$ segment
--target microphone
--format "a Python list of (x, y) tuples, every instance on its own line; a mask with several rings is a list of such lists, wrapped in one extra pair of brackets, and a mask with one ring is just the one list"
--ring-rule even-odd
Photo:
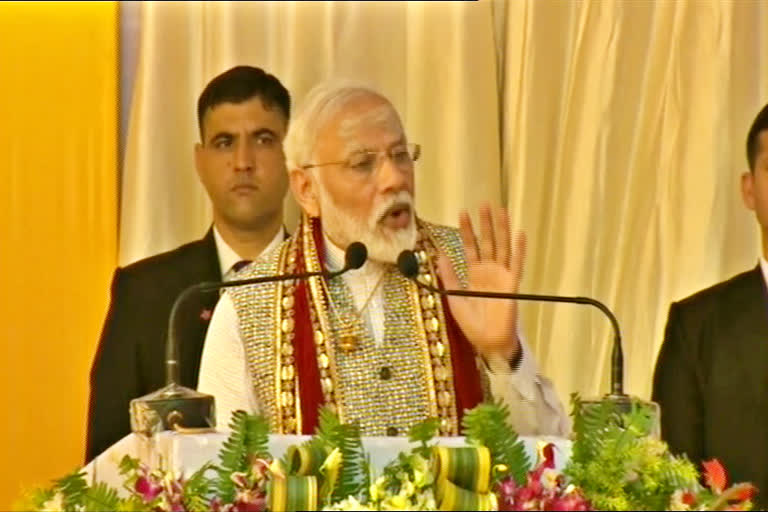
[(480, 292), (464, 290), (446, 290), (435, 287), (423, 282), (418, 279), (419, 263), (414, 251), (406, 250), (399, 255), (397, 264), (400, 271), (404, 276), (414, 281), (418, 286), (443, 296), (458, 296), (515, 300), (549, 302), (582, 304), (594, 306), (607, 316), (613, 328), (614, 338), (611, 362), (611, 392), (602, 399), (580, 400), (579, 406), (582, 410), (596, 408), (603, 410), (606, 405), (610, 410), (620, 413), (614, 417), (620, 426), (625, 427), (622, 414), (627, 414), (638, 406), (646, 411), (649, 421), (646, 434), (659, 439), (661, 435), (660, 420), (660, 409), (657, 403), (645, 401), (625, 394), (623, 388), (623, 355), (620, 330), (618, 322), (614, 314), (606, 305), (599, 301), (588, 297), (581, 297), (512, 293)]
[(367, 259), (367, 249), (362, 242), (353, 242), (346, 249), (344, 266), (339, 270), (276, 275), (221, 282), (201, 282), (188, 287), (179, 294), (173, 303), (169, 317), (169, 325), (166, 343), (166, 386), (142, 397), (132, 400), (130, 404), (130, 411), (132, 431), (149, 435), (157, 431), (182, 429), (207, 429), (215, 427), (214, 397), (179, 385), (179, 351), (180, 339), (176, 327), (180, 306), (190, 297), (199, 293), (205, 293), (232, 287), (320, 277), (332, 279), (352, 270), (361, 268)]
[(417, 285), (430, 291), (445, 296), (459, 296), (545, 302), (570, 303), (594, 306), (607, 316), (613, 328), (614, 338), (611, 365), (611, 397), (627, 397), (623, 390), (623, 355), (620, 330), (618, 322), (614, 314), (606, 305), (599, 301), (588, 297), (579, 297), (515, 293), (481, 292), (462, 290), (446, 290), (436, 288), (417, 279), (419, 271), (419, 262), (414, 252), (409, 250), (403, 250), (399, 256), (397, 262), (400, 272), (406, 277), (414, 281)]

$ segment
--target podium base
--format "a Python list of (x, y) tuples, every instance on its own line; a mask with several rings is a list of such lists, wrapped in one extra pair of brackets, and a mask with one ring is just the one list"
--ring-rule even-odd
[(151, 436), (155, 433), (166, 430), (174, 430), (212, 428), (216, 427), (214, 397), (180, 385), (172, 383), (165, 387), (130, 402), (130, 412), (131, 428), (133, 432)]

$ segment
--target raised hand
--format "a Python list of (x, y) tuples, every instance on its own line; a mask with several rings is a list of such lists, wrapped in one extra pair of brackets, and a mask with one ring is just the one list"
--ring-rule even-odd
[[(479, 210), (480, 228), (479, 237), (475, 234), (470, 217), (465, 210), (460, 214), (459, 227), (468, 266), (467, 290), (492, 292), (517, 293), (522, 275), (525, 257), (526, 241), (523, 232), (516, 233), (512, 248), (509, 215), (505, 209), (496, 207), (492, 213), (490, 205), (484, 204)], [(513, 358), (519, 352), (519, 342), (517, 338), (517, 302), (512, 300), (490, 299), (450, 296), (448, 301), (452, 314), (465, 335), (479, 354), (487, 358), (497, 356), (507, 359)], [(455, 270), (448, 257), (442, 253), (438, 260), (438, 272), (446, 289), (460, 289), (461, 285)]]

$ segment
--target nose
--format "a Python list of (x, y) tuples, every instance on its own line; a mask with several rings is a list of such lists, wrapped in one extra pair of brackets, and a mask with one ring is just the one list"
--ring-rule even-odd
[(412, 188), (413, 176), (412, 169), (402, 168), (395, 164), (392, 159), (387, 156), (382, 156), (376, 172), (376, 179), (378, 187), (382, 193), (397, 193), (403, 190), (407, 190), (412, 192)]
[(236, 144), (234, 155), (234, 167), (236, 171), (252, 171), (254, 164), (253, 156), (247, 143), (240, 142)]

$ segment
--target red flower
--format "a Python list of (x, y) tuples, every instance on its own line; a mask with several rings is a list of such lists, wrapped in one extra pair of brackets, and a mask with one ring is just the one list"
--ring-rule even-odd
[(703, 462), (705, 480), (710, 489), (719, 494), (722, 493), (726, 486), (727, 480), (725, 470), (720, 462), (716, 459), (711, 459), (713, 460)]
[(544, 460), (542, 464), (545, 468), (552, 469), (555, 467), (554, 452), (554, 443), (549, 443), (541, 450), (544, 456)]
[(742, 502), (744, 501), (751, 500), (756, 493), (756, 487), (750, 484), (748, 484), (738, 493), (735, 499)]

